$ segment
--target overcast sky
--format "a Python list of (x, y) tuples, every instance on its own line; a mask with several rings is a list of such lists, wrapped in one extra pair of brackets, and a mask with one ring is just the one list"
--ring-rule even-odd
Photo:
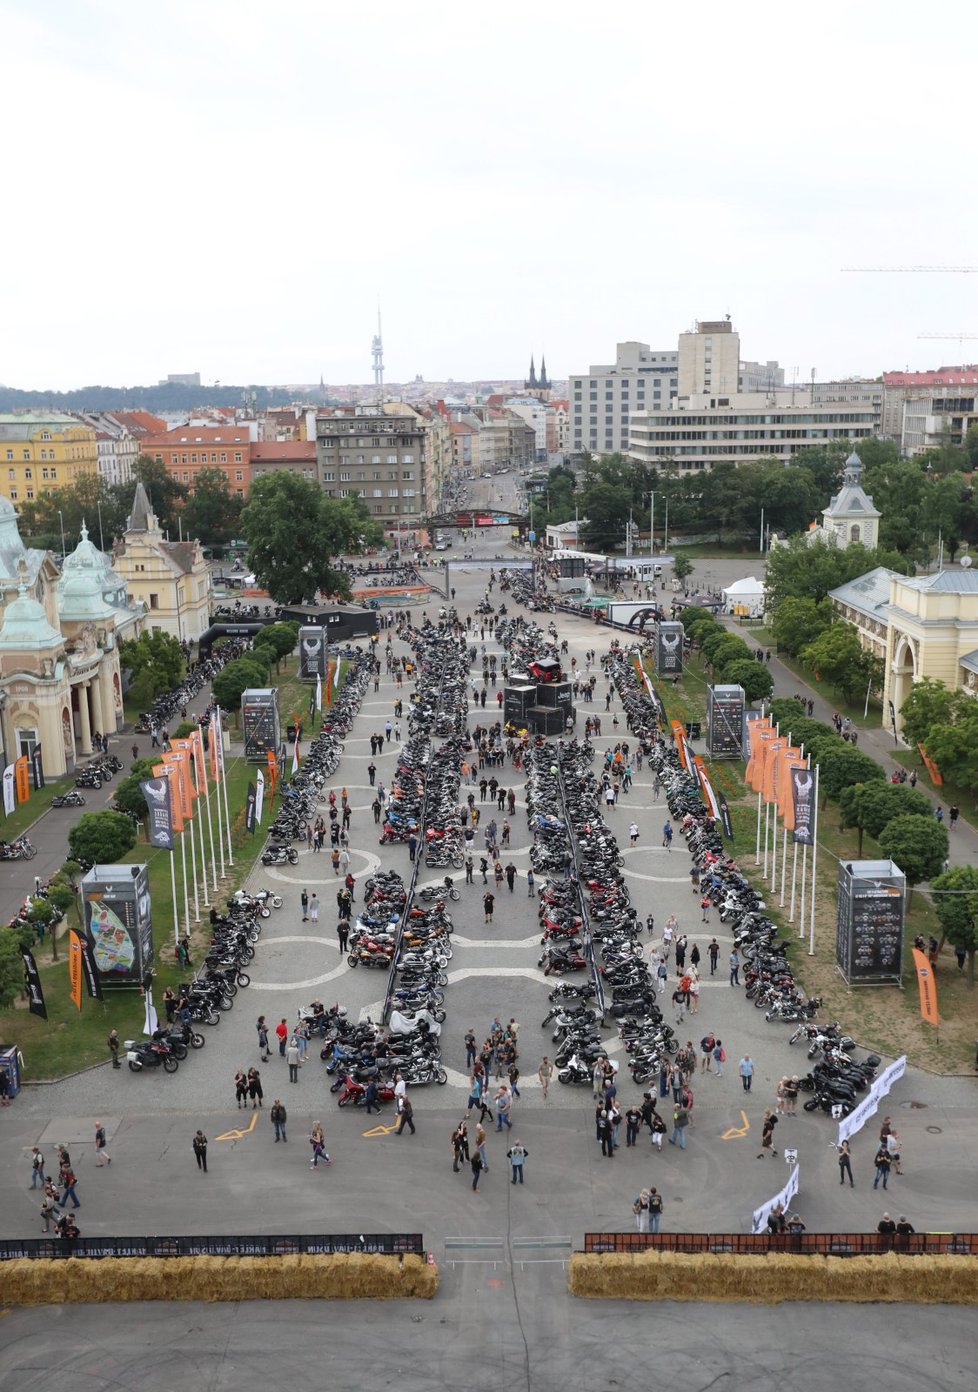
[(533, 350), (556, 378), (613, 359), (615, 341), (636, 338), (667, 349), (694, 320), (732, 316), (746, 358), (776, 358), (802, 379), (978, 360), (978, 342), (919, 342), (920, 332), (978, 333), (978, 275), (843, 275), (845, 265), (976, 264), (973, 88), (974, 1), (948, 0), (934, 11), (900, 0), (849, 3), (664, 6), (620, 0), (615, 4), (342, 4), (319, 0), (0, 0), (6, 169), (0, 284), (0, 383), (28, 388), (152, 382), (170, 372), (199, 370), (205, 382), (367, 381), (379, 296), (389, 380), (519, 376)]

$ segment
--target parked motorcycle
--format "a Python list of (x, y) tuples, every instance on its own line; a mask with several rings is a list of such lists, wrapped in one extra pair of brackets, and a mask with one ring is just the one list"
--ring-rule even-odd
[(152, 1041), (140, 1042), (129, 1040), (124, 1041), (129, 1069), (134, 1072), (160, 1067), (167, 1073), (175, 1073), (179, 1066), (179, 1060), (168, 1044), (154, 1037)]

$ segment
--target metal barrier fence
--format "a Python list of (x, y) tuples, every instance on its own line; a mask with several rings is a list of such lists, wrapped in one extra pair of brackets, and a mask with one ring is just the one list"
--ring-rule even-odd
[(894, 1252), (907, 1255), (978, 1255), (978, 1234), (929, 1233), (897, 1234), (863, 1233), (735, 1234), (675, 1233), (585, 1233), (583, 1251), (587, 1254), (622, 1253), (656, 1251), (698, 1254), (764, 1255), (774, 1253), (845, 1257)]
[(55, 1259), (69, 1257), (96, 1259), (110, 1257), (128, 1258), (206, 1256), (235, 1257), (266, 1257), (355, 1253), (394, 1255), (425, 1255), (423, 1235), (416, 1234), (370, 1234), (344, 1235), (320, 1234), (253, 1236), (245, 1237), (221, 1236), (68, 1238), (52, 1237), (0, 1240), (0, 1262), (21, 1258)]

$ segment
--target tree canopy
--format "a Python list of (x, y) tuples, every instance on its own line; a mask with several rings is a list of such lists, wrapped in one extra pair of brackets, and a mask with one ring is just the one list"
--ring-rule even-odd
[(878, 839), (885, 826), (898, 815), (930, 816), (931, 812), (930, 802), (925, 794), (905, 784), (874, 780), (848, 786), (842, 789), (839, 796), (842, 826), (858, 828), (858, 855), (862, 856), (864, 832)]
[(941, 873), (949, 848), (947, 829), (932, 816), (898, 815), (887, 823), (880, 834), (879, 843), (883, 854), (899, 866), (912, 890), (918, 883), (932, 879)]
[(314, 599), (316, 592), (350, 594), (347, 576), (331, 567), (334, 556), (358, 551), (381, 540), (381, 531), (359, 498), (333, 499), (324, 494), (318, 485), (288, 472), (262, 475), (254, 482), (239, 527), (248, 544), (249, 562), (260, 583), (277, 603), (296, 603)]
[(244, 504), (242, 499), (232, 493), (226, 472), (218, 467), (200, 469), (195, 479), (192, 491), (184, 506), (184, 531), (206, 543), (220, 544), (236, 537)]
[(945, 938), (955, 947), (963, 949), (967, 953), (969, 986), (973, 987), (975, 980), (975, 956), (978, 949), (978, 869), (972, 866), (954, 866), (933, 879), (931, 887), (935, 909)]
[(73, 858), (94, 863), (110, 864), (117, 862), (132, 849), (136, 841), (136, 832), (131, 818), (125, 814), (108, 810), (83, 814), (69, 832), (68, 837), (69, 848)]
[(848, 702), (869, 689), (881, 688), (884, 673), (882, 661), (863, 646), (855, 626), (840, 621), (825, 629), (801, 651), (801, 660), (815, 675), (817, 680), (824, 680), (839, 690)]

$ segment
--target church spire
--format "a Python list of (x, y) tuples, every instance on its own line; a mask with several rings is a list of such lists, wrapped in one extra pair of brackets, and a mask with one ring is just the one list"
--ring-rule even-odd
[(548, 389), (550, 385), (547, 379), (545, 357), (545, 353), (541, 359), (541, 365), (539, 381), (539, 387), (542, 389)]
[(529, 373), (529, 378), (525, 385), (528, 388), (537, 388), (537, 383), (534, 358), (531, 353), (531, 357)]

